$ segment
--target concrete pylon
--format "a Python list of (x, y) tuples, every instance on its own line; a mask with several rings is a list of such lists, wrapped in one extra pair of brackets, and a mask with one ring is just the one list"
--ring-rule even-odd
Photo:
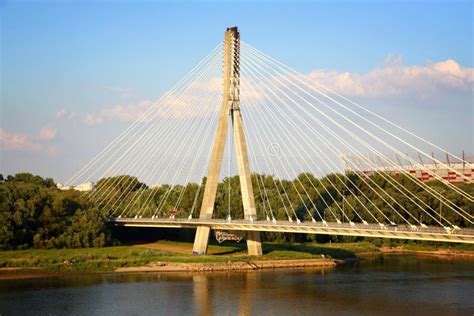
[[(240, 108), (240, 35), (236, 26), (228, 29), (225, 33), (224, 50), (224, 83), (223, 100), (217, 129), (214, 141), (208, 174), (199, 219), (211, 219), (213, 213), (219, 177), (221, 170), (227, 132), (229, 125), (229, 118), (231, 119), (239, 173), (239, 177), (242, 194), (245, 219), (256, 219), (256, 210), (246, 145)], [(196, 232), (195, 240), (193, 248), (193, 254), (206, 254), (210, 235), (210, 227), (206, 226), (198, 226)], [(262, 251), (260, 239), (260, 232), (247, 232), (247, 241), (248, 253), (251, 255), (261, 255)]]

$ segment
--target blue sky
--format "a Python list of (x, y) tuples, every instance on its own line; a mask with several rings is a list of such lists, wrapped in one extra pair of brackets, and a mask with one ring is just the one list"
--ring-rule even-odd
[[(473, 1), (299, 1), (222, 2), (102, 1), (4, 1), (0, 3), (1, 21), (1, 123), (3, 142), (1, 149), (0, 173), (7, 174), (22, 171), (29, 171), (64, 181), (130, 123), (125, 120), (110, 120), (103, 124), (84, 124), (84, 116), (118, 104), (132, 105), (156, 99), (176, 82), (197, 62), (221, 41), (226, 27), (238, 25), (245, 41), (305, 74), (317, 71), (366, 75), (393, 62), (404, 67), (425, 67), (430, 64), (451, 60), (468, 72), (473, 68)], [(424, 92), (394, 93), (387, 95), (349, 95), (425, 137), (455, 152), (473, 151), (473, 111), (472, 82), (467, 75), (464, 89), (447, 88), (427, 97)], [(20, 141), (19, 145), (11, 144), (13, 138)]]

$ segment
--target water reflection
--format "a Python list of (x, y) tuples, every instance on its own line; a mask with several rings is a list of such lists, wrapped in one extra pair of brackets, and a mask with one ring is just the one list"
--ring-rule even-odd
[(250, 315), (254, 304), (254, 300), (256, 299), (255, 294), (255, 290), (260, 282), (259, 277), (262, 274), (252, 273), (247, 273), (245, 276), (245, 285), (240, 292), (239, 309), (239, 315)]
[(411, 256), (376, 256), (362, 262), (327, 270), (304, 269), (298, 270), (274, 270), (242, 273), (238, 272), (213, 273), (111, 274), (83, 275), (71, 275), (42, 279), (0, 281), (0, 314), (37, 314), (54, 315), (72, 314), (102, 315), (106, 314), (123, 315), (175, 315), (260, 315), (277, 314), (300, 315), (320, 313), (327, 314), (360, 314), (369, 315), (414, 313), (435, 315), (459, 313), (471, 315), (474, 310), (474, 266), (471, 261), (449, 261)]
[(213, 315), (212, 303), (210, 296), (209, 285), (207, 276), (202, 274), (198, 274), (193, 276), (193, 294), (194, 304), (197, 308), (197, 315)]
[[(193, 293), (194, 303), (198, 315), (213, 315), (217, 312), (232, 315), (251, 315), (253, 307), (257, 298), (255, 295), (256, 289), (258, 289), (260, 282), (261, 273), (255, 272), (248, 272), (246, 273), (229, 273), (207, 274), (197, 274), (192, 276), (193, 284)], [(218, 305), (217, 311), (213, 306)], [(227, 288), (223, 288), (224, 283)]]

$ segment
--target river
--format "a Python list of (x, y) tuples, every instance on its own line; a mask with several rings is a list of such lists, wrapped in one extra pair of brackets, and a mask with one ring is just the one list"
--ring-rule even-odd
[(381, 255), (368, 258), (359, 262), (325, 270), (302, 269), (298, 270), (272, 270), (253, 272), (193, 274), (186, 273), (136, 274), (73, 274), (47, 278), (0, 281), (0, 315), (190, 315), (194, 314), (207, 315), (312, 315), (317, 314), (332, 315), (474, 315), (474, 262), (458, 259), (433, 258), (410, 255)]

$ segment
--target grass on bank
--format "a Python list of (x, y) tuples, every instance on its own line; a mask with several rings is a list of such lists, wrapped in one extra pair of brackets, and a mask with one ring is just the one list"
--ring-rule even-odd
[[(209, 262), (248, 261), (255, 260), (255, 257), (247, 256), (245, 243), (236, 244), (228, 243), (221, 245), (210, 245), (209, 250), (213, 255), (196, 256), (191, 254), (192, 244), (183, 242), (160, 241), (158, 244), (121, 246), (94, 248), (64, 249), (36, 249), (5, 251), (0, 251), (0, 267), (39, 268), (51, 271), (111, 271), (119, 267), (141, 266), (158, 262), (181, 262), (185, 263), (200, 262)], [(264, 255), (257, 260), (296, 259), (312, 259), (325, 257), (342, 259), (355, 255), (351, 252), (342, 249), (330, 248), (300, 244), (289, 245), (273, 243), (264, 243)], [(189, 248), (189, 252), (185, 253), (158, 249), (161, 244), (178, 246), (182, 248)]]
[[(256, 258), (247, 255), (245, 242), (233, 243), (214, 244), (209, 246), (210, 255), (200, 256), (191, 255), (192, 243), (168, 241), (161, 241), (150, 244), (106, 247), (96, 248), (62, 249), (36, 249), (5, 251), (0, 251), (0, 267), (35, 268), (51, 271), (112, 271), (119, 267), (135, 267), (160, 262), (180, 262), (184, 263), (203, 262), (251, 261)], [(307, 259), (324, 258), (344, 259), (355, 257), (361, 253), (378, 252), (381, 246), (374, 242), (362, 241), (364, 242), (323, 244), (309, 243), (299, 244), (263, 243), (264, 255), (257, 260), (298, 259)], [(403, 245), (403, 249), (415, 251), (432, 251), (438, 249), (451, 248), (451, 245), (437, 245), (423, 244), (409, 243)], [(474, 251), (474, 247), (467, 245), (456, 245), (454, 249), (462, 251)]]

